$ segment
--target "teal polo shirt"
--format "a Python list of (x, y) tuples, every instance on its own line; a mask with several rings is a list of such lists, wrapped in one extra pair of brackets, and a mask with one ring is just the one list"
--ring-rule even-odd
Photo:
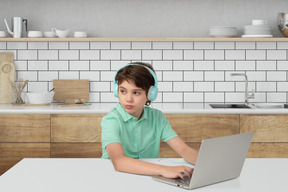
[(102, 118), (101, 127), (102, 125), (102, 158), (109, 158), (106, 150), (106, 146), (112, 143), (120, 143), (124, 150), (126, 156), (133, 158), (158, 158), (160, 146), (160, 140), (166, 142), (173, 138), (177, 136), (176, 132), (172, 128), (168, 121), (164, 116), (161, 111), (145, 106), (142, 116), (139, 120), (135, 117), (126, 112), (119, 102), (116, 108), (113, 108), (107, 115)]

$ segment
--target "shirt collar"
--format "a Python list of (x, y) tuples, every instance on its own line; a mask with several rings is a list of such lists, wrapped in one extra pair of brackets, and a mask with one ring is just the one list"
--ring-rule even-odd
[[(124, 122), (125, 122), (133, 118), (135, 118), (135, 117), (131, 115), (127, 112), (125, 110), (119, 102), (117, 104), (116, 110), (118, 111), (122, 118)], [(143, 113), (141, 118), (140, 119), (140, 120), (145, 119), (147, 119), (147, 107), (145, 106), (143, 110)]]

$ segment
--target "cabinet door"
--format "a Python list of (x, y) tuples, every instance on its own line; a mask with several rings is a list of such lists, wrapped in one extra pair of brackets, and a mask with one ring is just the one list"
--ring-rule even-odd
[(49, 158), (50, 156), (50, 143), (0, 143), (0, 175), (2, 174), (24, 158)]
[(102, 114), (55, 114), (51, 115), (51, 141), (54, 142), (101, 142), (101, 120), (103, 116)]
[(50, 142), (50, 115), (26, 114), (0, 114), (0, 142)]
[(166, 114), (165, 116), (169, 121), (172, 127), (182, 139), (186, 142), (200, 142), (204, 139), (225, 136), (239, 133), (239, 115), (221, 114)]

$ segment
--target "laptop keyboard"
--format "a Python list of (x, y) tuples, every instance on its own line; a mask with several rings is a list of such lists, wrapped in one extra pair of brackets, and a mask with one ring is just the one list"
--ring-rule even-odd
[(182, 178), (173, 179), (176, 184), (189, 185), (190, 181), (190, 179), (186, 174), (184, 177), (185, 180), (180, 179)]

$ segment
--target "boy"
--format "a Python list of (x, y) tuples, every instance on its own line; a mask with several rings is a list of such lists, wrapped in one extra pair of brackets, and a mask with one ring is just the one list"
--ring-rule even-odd
[(112, 109), (102, 120), (101, 124), (102, 128), (102, 147), (103, 153), (102, 158), (110, 158), (114, 166), (115, 170), (129, 173), (151, 175), (160, 175), (169, 178), (175, 178), (179, 177), (184, 180), (184, 174), (191, 178), (192, 168), (185, 166), (166, 166), (149, 163), (137, 160), (141, 158), (158, 158), (160, 145), (160, 140), (167, 142), (169, 146), (188, 162), (195, 164), (197, 159), (198, 153), (183, 142), (174, 131), (168, 121), (163, 115), (161, 111), (148, 107), (152, 101), (156, 99), (158, 91), (157, 84), (157, 79), (153, 68), (151, 65), (143, 63), (132, 63), (119, 69), (116, 73), (114, 81), (114, 95), (119, 98), (119, 102), (116, 108)]

